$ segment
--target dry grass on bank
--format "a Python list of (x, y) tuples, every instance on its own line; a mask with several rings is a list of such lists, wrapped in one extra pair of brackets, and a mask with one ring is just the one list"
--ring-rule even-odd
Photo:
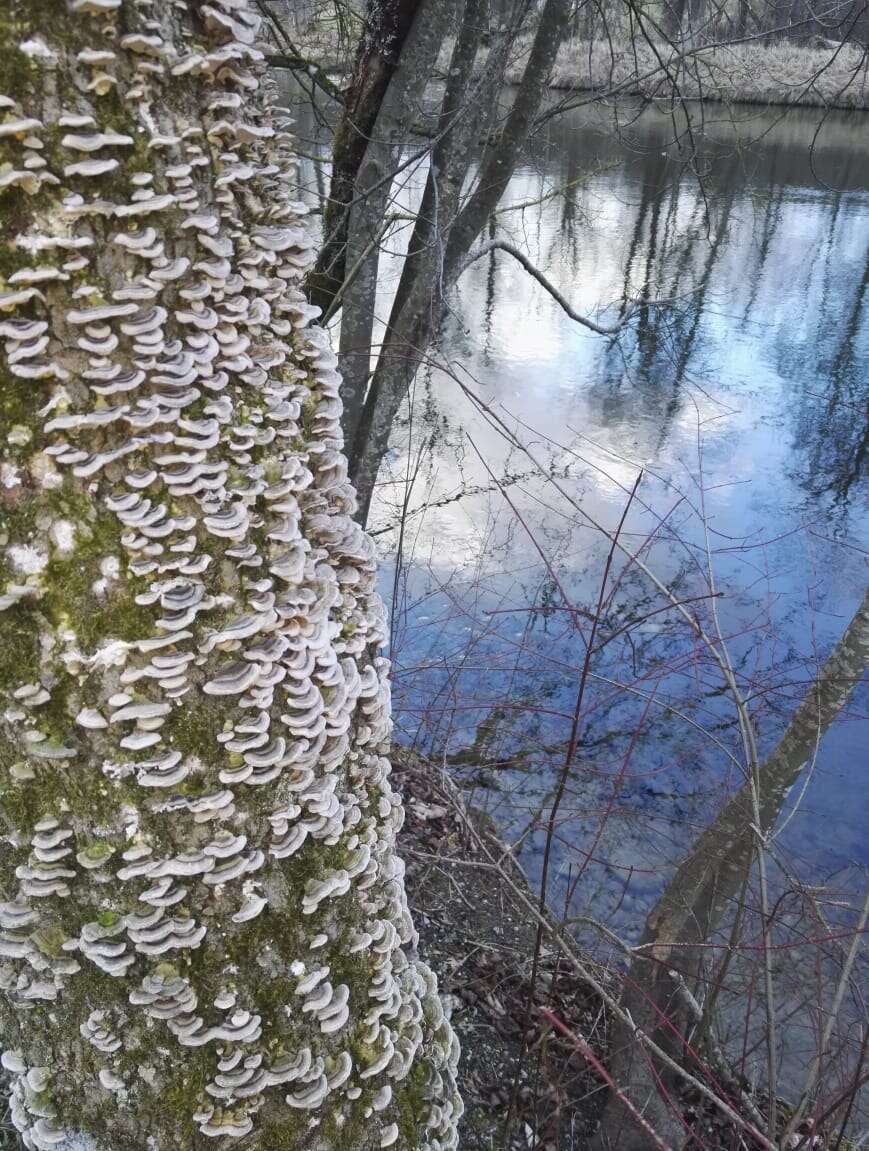
[[(697, 51), (678, 60), (669, 46), (604, 39), (589, 40), (571, 39), (560, 47), (550, 87), (560, 90), (595, 91), (668, 100), (675, 93), (679, 98), (772, 105), (798, 105), (869, 110), (869, 54), (853, 43), (818, 49), (783, 41), (775, 43), (751, 42)], [(296, 44), (305, 55), (323, 67), (343, 74), (351, 67), (354, 46), (339, 36), (333, 24), (303, 32)], [(507, 74), (508, 83), (519, 83), (530, 48), (530, 37), (517, 42)], [(441, 76), (448, 68), (452, 42), (445, 42), (436, 69)], [(481, 70), (487, 54), (482, 50), (476, 65)]]
[[(859, 46), (852, 44), (820, 49), (783, 42), (774, 44), (746, 43), (700, 51), (685, 59), (674, 61), (672, 51), (659, 45), (656, 53), (649, 45), (611, 44), (604, 40), (586, 41), (572, 40), (564, 44), (558, 54), (551, 86), (558, 89), (603, 90), (619, 89), (620, 94), (637, 94), (654, 98), (670, 98), (675, 92), (680, 98), (781, 105), (795, 104), (865, 110), (869, 105), (869, 61)], [(524, 62), (520, 57), (514, 64), (508, 77), (512, 83), (519, 80)]]

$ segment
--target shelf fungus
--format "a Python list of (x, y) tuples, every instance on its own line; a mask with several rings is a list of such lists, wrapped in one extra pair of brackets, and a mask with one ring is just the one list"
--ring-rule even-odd
[(39, 19), (40, 5), (24, 5), (19, 20), (31, 83), (0, 98), (0, 198), (14, 197), (13, 267), (0, 283), (0, 389), (11, 420), (0, 455), (4, 520), (0, 540), (0, 739), (11, 752), (0, 764), (0, 1044), (13, 1121), (28, 1149), (167, 1151), (190, 1146), (190, 1131), (223, 1145), (336, 1151), (348, 1130), (360, 1131), (359, 1147), (453, 1151), (461, 1105), (454, 1086), (458, 1049), (431, 972), (419, 958), (395, 842), (403, 810), (389, 783), (389, 666), (378, 653), (388, 636), (372, 542), (353, 520), (356, 505), (344, 458), (338, 361), (301, 284), (317, 252), (297, 190), (297, 159), (284, 112), (273, 107), (254, 1), (59, 0), (71, 19)]

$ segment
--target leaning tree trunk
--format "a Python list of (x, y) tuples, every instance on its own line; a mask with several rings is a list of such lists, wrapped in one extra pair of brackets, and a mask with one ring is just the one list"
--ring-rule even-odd
[(294, 158), (285, 122), (268, 107), (255, 15), (246, 0), (1, 0), (0, 205), (4, 230), (0, 274), (0, 396), (5, 444), (0, 467), (0, 1037), (14, 1120), (28, 1148), (145, 1151), (241, 1145), (250, 1149), (451, 1148), (456, 1144), (455, 1042), (427, 968), (417, 960), (395, 840), (402, 809), (388, 782), (389, 697), (386, 662), (375, 654), (385, 635), (371, 542), (352, 521), (355, 503), (343, 456), (335, 359), (297, 285), (314, 256), (300, 205), (291, 198)]
[[(670, 1071), (641, 1049), (636, 1037), (637, 1028), (677, 1060), (686, 1059), (683, 1040), (694, 1021), (686, 1004), (685, 987), (697, 998), (702, 998), (704, 950), (701, 945), (710, 939), (728, 912), (735, 907), (757, 851), (765, 849), (758, 839), (772, 828), (790, 791), (817, 749), (820, 739), (841, 711), (869, 665), (869, 591), (793, 715), (783, 735), (757, 771), (757, 780), (744, 783), (695, 843), (649, 913), (641, 942), (643, 949), (634, 953), (621, 1002), (635, 1028), (617, 1022), (611, 1044), (610, 1075), (656, 1130), (674, 1148), (683, 1141), (684, 1129), (664, 1098), (661, 1084), (675, 1090)], [(619, 1099), (610, 1097), (595, 1142), (595, 1151), (650, 1151), (656, 1144), (628, 1115)], [(760, 826), (755, 825), (755, 797)]]

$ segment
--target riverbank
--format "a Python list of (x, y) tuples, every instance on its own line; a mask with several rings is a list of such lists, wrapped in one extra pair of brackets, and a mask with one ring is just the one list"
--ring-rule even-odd
[[(485, 817), (467, 808), (456, 785), (443, 773), (400, 748), (394, 748), (392, 784), (403, 796), (406, 816), (399, 840), (400, 853), (406, 864), (406, 886), (423, 957), (435, 970), (462, 1049), (459, 1074), (465, 1110), (460, 1130), (462, 1151), (528, 1151), (529, 1146), (561, 1150), (583, 1145), (596, 1126), (604, 1099), (602, 1084), (571, 1042), (553, 1031), (538, 1009), (545, 1006), (574, 1033), (582, 1034), (600, 1055), (606, 1048), (607, 1019), (601, 1004), (573, 975), (553, 947), (544, 942), (536, 988), (528, 1015), (531, 970), (537, 927), (523, 900), (536, 904), (536, 896)], [(526, 1019), (528, 1051), (516, 1083)], [(595, 976), (608, 983), (611, 975), (595, 964)], [(512, 1107), (509, 1144), (505, 1143), (505, 1124)]]
[[(770, 43), (753, 41), (714, 48), (698, 48), (678, 56), (666, 45), (575, 39), (567, 40), (559, 50), (550, 83), (552, 90), (595, 93), (603, 97), (638, 96), (659, 101), (697, 100), (776, 106), (822, 107), (849, 110), (869, 110), (869, 59), (857, 44), (842, 44), (824, 48), (805, 47), (787, 42)], [(302, 46), (302, 56), (327, 72), (347, 74), (353, 58), (332, 42), (320, 38)], [(518, 41), (505, 77), (514, 86), (520, 81), (531, 44), (530, 37)], [(445, 42), (436, 67), (438, 76), (446, 75), (453, 43)], [(276, 53), (269, 58), (275, 66), (299, 68), (301, 60)], [(488, 56), (485, 48), (478, 55), (475, 68), (480, 73)]]
[[(536, 937), (537, 896), (488, 817), (467, 806), (457, 784), (439, 767), (395, 746), (392, 753), (392, 784), (404, 797), (405, 823), (399, 837), (399, 851), (406, 864), (406, 888), (423, 958), (436, 971), (441, 995), (461, 1045), (459, 1076), (465, 1112), (459, 1128), (462, 1151), (569, 1151), (587, 1145), (600, 1120), (606, 1089), (590, 1060), (607, 1064), (612, 1015), (605, 1003), (577, 976), (557, 941), (557, 931), (545, 932), (533, 994), (531, 976)], [(691, 1084), (683, 1083), (676, 1094), (689, 1137), (687, 1149), (703, 1145), (707, 1151), (732, 1151), (745, 1134)], [(715, 1077), (755, 1115), (769, 1113), (769, 1097), (762, 1087), (716, 1061), (710, 1067)], [(799, 1151), (853, 1151), (854, 1145), (837, 1126), (816, 1128), (807, 1120), (795, 1137)], [(607, 993), (618, 999), (620, 975), (584, 953), (581, 963)], [(782, 1131), (792, 1113), (791, 1103), (779, 1095), (777, 1103)], [(581, 1055), (572, 1036), (583, 1039), (589, 1056)], [(567, 1030), (564, 1035), (547, 1022), (547, 1014)]]

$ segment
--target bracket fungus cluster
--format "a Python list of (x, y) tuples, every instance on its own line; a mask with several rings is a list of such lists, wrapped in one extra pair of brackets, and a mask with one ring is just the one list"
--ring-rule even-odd
[(431, 973), (418, 959), (395, 840), (403, 813), (388, 781), (389, 691), (372, 543), (351, 518), (356, 506), (343, 458), (337, 361), (299, 287), (314, 254), (303, 206), (292, 198), (295, 160), (287, 113), (273, 104), (258, 39), (260, 20), (249, 0), (50, 0), (10, 23), (23, 64), (0, 99), (0, 201), (15, 222), (0, 279), (0, 393), (7, 422), (0, 491), (0, 804), (5, 818), (0, 877), (0, 1049), (12, 1086), (11, 1114), (27, 1148), (86, 1147), (183, 1148), (201, 1135), (259, 1147), (452, 1149), (461, 1105), (455, 1091), (457, 1048)]

